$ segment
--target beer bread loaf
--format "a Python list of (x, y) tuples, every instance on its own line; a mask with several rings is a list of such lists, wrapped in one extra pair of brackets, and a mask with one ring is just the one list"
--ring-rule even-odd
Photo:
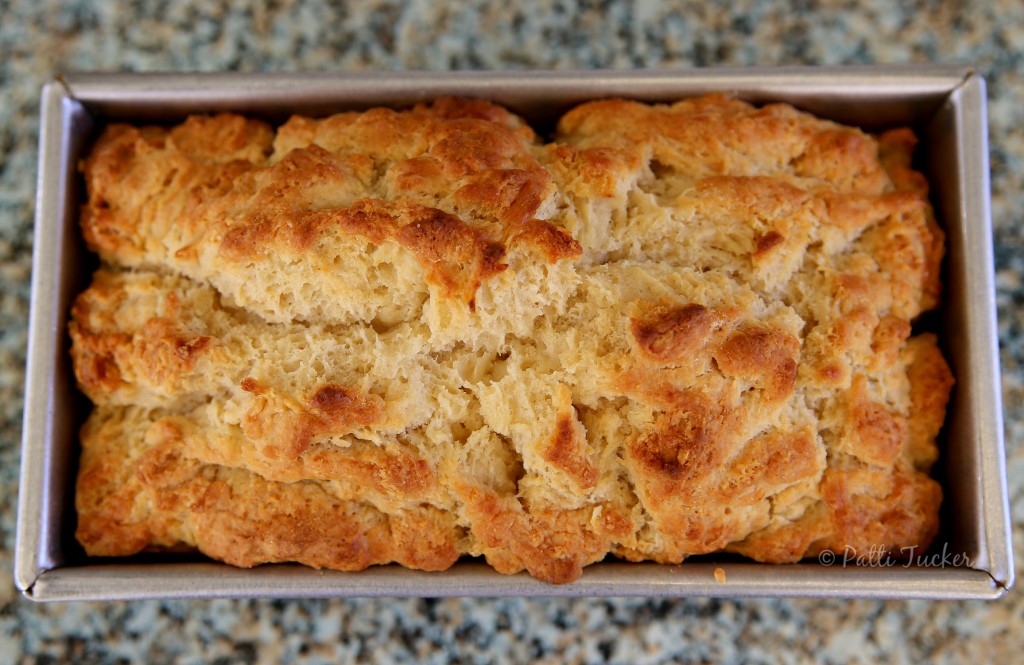
[(932, 334), (912, 328), (919, 315), (939, 305), (943, 234), (933, 218), (924, 178), (910, 167), (915, 136), (903, 128), (872, 136), (775, 103), (760, 108), (722, 95), (663, 105), (609, 99), (585, 104), (563, 115), (551, 142), (544, 142), (516, 114), (481, 100), (443, 99), (406, 110), (375, 109), (316, 119), (295, 116), (279, 127), (235, 115), (195, 116), (174, 127), (107, 126), (82, 166), (88, 195), (81, 217), (84, 236), (103, 264), (75, 304), (70, 329), (76, 378), (96, 407), (82, 431), (77, 537), (91, 556), (127, 555), (148, 549), (191, 547), (239, 567), (286, 560), (347, 571), (392, 562), (423, 570), (445, 570), (461, 556), (483, 556), (497, 571), (568, 583), (605, 556), (676, 564), (691, 555), (730, 550), (762, 562), (793, 562), (825, 550), (926, 548), (937, 532), (941, 489), (929, 476), (953, 379)]

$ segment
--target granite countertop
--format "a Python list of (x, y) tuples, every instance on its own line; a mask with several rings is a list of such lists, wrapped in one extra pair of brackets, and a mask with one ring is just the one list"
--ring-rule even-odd
[(1010, 662), (1018, 658), (1024, 627), (1024, 595), (1017, 589), (998, 602), (571, 599), (556, 600), (152, 601), (132, 603), (33, 604), (17, 595), (12, 577), (31, 254), (39, 89), (60, 70), (283, 70), (564, 68), (908, 62), (974, 62), (988, 79), (994, 224), (1009, 477), (1018, 578), (1024, 556), (1024, 256), (1024, 3), (1014, 0), (975, 3), (874, 0), (868, 7), (836, 0), (801, 0), (787, 8), (756, 0), (738, 3), (656, 2), (547, 0), (534, 7), (474, 0), (463, 3), (369, 1), (332, 8), (294, 1), (233, 3), (230, 11), (215, 8), (216, 3), (143, 0), (130, 9), (109, 2), (13, 0), (0, 7), (0, 662), (378, 662), (483, 663), (502, 659), (548, 663), (630, 662)]

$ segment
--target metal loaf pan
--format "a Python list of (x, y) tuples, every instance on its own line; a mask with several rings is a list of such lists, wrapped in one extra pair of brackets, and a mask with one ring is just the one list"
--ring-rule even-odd
[[(969, 66), (869, 67), (641, 71), (309, 74), (75, 74), (59, 78), (43, 88), (33, 275), (16, 560), (16, 585), (33, 600), (243, 597), (438, 596), (766, 596), (944, 598), (998, 598), (1013, 584), (1013, 561), (1005, 475), (989, 195), (985, 81)], [(76, 220), (82, 189), (76, 166), (101, 124), (112, 120), (171, 122), (195, 112), (235, 111), (278, 121), (293, 113), (316, 115), (380, 105), (401, 106), (445, 95), (484, 97), (512, 108), (545, 132), (560, 114), (579, 102), (613, 96), (649, 101), (670, 101), (713, 91), (730, 93), (756, 104), (779, 100), (826, 118), (873, 130), (909, 124), (922, 139), (918, 157), (932, 184), (934, 206), (948, 236), (944, 306), (936, 319), (957, 381), (949, 411), (937, 473), (945, 488), (942, 534), (924, 565), (862, 566), (812, 562), (789, 565), (763, 565), (727, 557), (705, 557), (677, 566), (607, 562), (590, 566), (576, 583), (554, 587), (523, 574), (503, 577), (479, 562), (464, 561), (443, 573), (423, 573), (386, 565), (357, 573), (322, 571), (295, 565), (269, 565), (246, 571), (194, 557), (140, 557), (124, 560), (88, 559), (74, 540), (73, 492), (78, 453), (77, 430), (88, 407), (76, 390), (69, 362), (66, 323), (71, 300), (86, 284), (95, 261), (83, 248)], [(715, 568), (725, 571), (725, 582), (716, 581)]]

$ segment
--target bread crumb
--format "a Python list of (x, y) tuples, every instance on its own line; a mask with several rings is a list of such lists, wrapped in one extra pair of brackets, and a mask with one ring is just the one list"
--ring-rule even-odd
[(723, 584), (727, 582), (726, 574), (723, 568), (719, 567), (714, 569), (714, 575), (715, 579), (718, 583)]

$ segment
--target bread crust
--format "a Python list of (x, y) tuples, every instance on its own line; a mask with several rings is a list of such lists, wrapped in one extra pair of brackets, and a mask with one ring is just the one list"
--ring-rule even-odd
[(897, 129), (875, 137), (776, 104), (759, 108), (721, 95), (663, 106), (609, 99), (576, 107), (560, 120), (554, 142), (543, 145), (520, 117), (481, 100), (444, 99), (403, 111), (379, 109), (318, 119), (295, 117), (277, 129), (236, 115), (195, 117), (174, 128), (106, 127), (83, 166), (89, 195), (81, 213), (84, 237), (105, 263), (75, 303), (70, 326), (75, 378), (97, 407), (82, 431), (78, 537), (90, 555), (126, 555), (152, 548), (191, 547), (238, 566), (288, 560), (349, 571), (389, 562), (425, 570), (444, 570), (462, 555), (483, 556), (496, 570), (567, 583), (607, 555), (675, 564), (694, 554), (731, 550), (764, 562), (792, 562), (825, 550), (925, 549), (937, 533), (941, 488), (928, 476), (953, 379), (932, 334), (911, 335), (918, 315), (938, 305), (944, 239), (927, 202), (927, 181), (911, 168), (912, 132)]

